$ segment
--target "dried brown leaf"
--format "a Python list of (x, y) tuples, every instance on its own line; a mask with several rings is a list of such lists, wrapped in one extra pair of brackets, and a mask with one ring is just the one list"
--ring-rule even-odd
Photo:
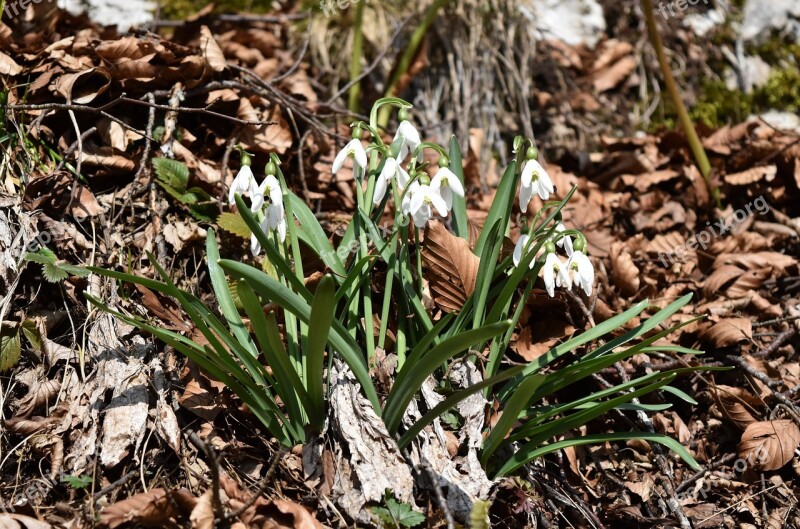
[(193, 509), (197, 501), (187, 489), (180, 489), (176, 491), (168, 491), (162, 488), (156, 488), (145, 493), (139, 494), (113, 504), (104, 509), (100, 514), (99, 525), (113, 529), (130, 522), (148, 527), (158, 527), (166, 524), (172, 519), (185, 516)]
[(612, 279), (623, 295), (628, 296), (633, 296), (639, 291), (640, 285), (640, 269), (634, 264), (632, 256), (627, 252), (627, 248), (621, 243), (614, 243), (611, 247), (610, 256), (612, 267)]
[(723, 385), (715, 385), (712, 391), (716, 401), (724, 415), (740, 428), (745, 429), (751, 424), (757, 422), (757, 418), (753, 415), (762, 406), (762, 402), (748, 391), (742, 388)]
[(428, 226), (423, 247), (422, 256), (423, 262), (428, 270), (427, 277), (436, 303), (444, 310), (448, 312), (455, 312), (461, 309), (469, 296), (473, 293), (476, 283), (480, 259), (470, 251), (468, 242), (463, 239), (452, 234), (439, 222), (431, 222)]
[(727, 347), (742, 342), (748, 341), (752, 339), (752, 321), (748, 318), (729, 318), (716, 323), (712, 323), (701, 325), (699, 335), (701, 339), (718, 347)]
[(207, 26), (203, 25), (200, 32), (200, 46), (203, 57), (207, 62), (213, 71), (218, 72), (225, 70), (227, 63), (223, 53), (219, 45), (216, 41), (211, 31)]
[(729, 174), (725, 175), (724, 179), (726, 183), (733, 185), (739, 186), (752, 184), (760, 181), (764, 179), (768, 182), (773, 181), (777, 173), (777, 166), (773, 165), (767, 165), (769, 166), (755, 167), (742, 172)]
[(780, 469), (793, 459), (794, 453), (800, 443), (800, 428), (791, 420), (782, 420), (756, 422), (749, 425), (743, 434), (738, 449), (739, 455), (743, 458), (756, 470), (767, 471)]

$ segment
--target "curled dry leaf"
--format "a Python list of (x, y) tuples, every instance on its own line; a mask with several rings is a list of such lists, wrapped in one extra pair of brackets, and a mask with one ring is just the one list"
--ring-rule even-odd
[(767, 165), (769, 166), (756, 167), (737, 173), (729, 174), (724, 177), (725, 182), (729, 184), (738, 186), (747, 185), (760, 181), (764, 179), (768, 182), (773, 181), (777, 173), (777, 166), (773, 165)]
[(13, 513), (4, 513), (0, 513), (0, 528), (5, 529), (52, 529), (52, 525), (29, 516)]
[(744, 432), (738, 448), (740, 457), (744, 458), (752, 468), (756, 470), (767, 471), (780, 469), (793, 459), (794, 453), (800, 443), (800, 428), (791, 420), (777, 420), (751, 423)]
[(212, 70), (219, 72), (223, 71), (227, 65), (224, 55), (220, 47), (214, 38), (210, 30), (206, 25), (201, 26), (200, 46), (203, 57), (208, 63)]
[(24, 397), (20, 400), (17, 412), (17, 417), (29, 417), (35, 409), (45, 404), (59, 392), (61, 388), (61, 382), (57, 380), (46, 380), (42, 382), (35, 384)]
[(751, 424), (758, 421), (754, 415), (762, 406), (762, 402), (748, 391), (742, 388), (723, 385), (715, 385), (712, 391), (715, 399), (717, 403), (724, 415), (740, 428), (745, 429)]
[(473, 293), (476, 283), (480, 259), (470, 251), (468, 242), (463, 239), (452, 234), (439, 222), (431, 222), (428, 226), (422, 252), (423, 262), (428, 270), (427, 278), (436, 303), (444, 310), (448, 312), (455, 312), (461, 309), (469, 296)]
[(752, 339), (752, 321), (748, 318), (731, 318), (722, 320), (717, 323), (712, 323), (701, 326), (699, 335), (702, 340), (712, 344), (717, 347), (727, 347), (742, 342), (748, 341)]
[(634, 264), (633, 259), (625, 247), (622, 243), (614, 243), (611, 247), (610, 255), (612, 267), (612, 278), (615, 284), (625, 296), (633, 296), (638, 292), (640, 285), (639, 268)]

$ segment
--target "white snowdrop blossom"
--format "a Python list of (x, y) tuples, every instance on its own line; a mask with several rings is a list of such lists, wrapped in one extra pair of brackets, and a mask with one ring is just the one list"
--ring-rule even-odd
[(423, 228), (433, 215), (433, 208), (441, 217), (445, 217), (449, 214), (445, 201), (437, 191), (429, 185), (420, 185), (413, 190), (409, 206), (409, 210), (414, 220), (416, 228)]
[(389, 158), (385, 161), (384, 166), (375, 183), (375, 188), (373, 198), (373, 202), (376, 206), (381, 203), (388, 189), (389, 182), (396, 178), (400, 186), (403, 188), (410, 178), (407, 172), (401, 166), (395, 158)]
[(573, 242), (571, 236), (563, 236), (559, 238), (558, 235), (567, 230), (565, 226), (562, 222), (559, 222), (555, 230), (555, 234), (553, 238), (556, 240), (556, 246), (564, 249), (568, 257), (573, 254)]
[(573, 285), (582, 287), (583, 291), (587, 296), (591, 296), (594, 279), (594, 271), (593, 266), (589, 258), (581, 250), (575, 250), (570, 257), (567, 264), (568, 273), (571, 274), (571, 281)]
[(230, 186), (228, 198), (229, 202), (229, 206), (235, 204), (235, 194), (243, 195), (248, 192), (252, 198), (256, 196), (258, 185), (251, 169), (249, 165), (243, 165)]
[[(518, 267), (525, 254), (526, 247), (530, 238), (527, 234), (520, 235), (520, 237), (515, 246), (512, 257), (515, 267)], [(536, 255), (537, 257), (543, 253), (545, 247), (541, 246)], [(536, 262), (534, 258), (529, 265), (529, 268), (533, 269)], [(536, 244), (534, 244), (527, 250), (530, 252)]]
[[(409, 153), (414, 151), (421, 143), (421, 136), (415, 127), (408, 121), (405, 120), (399, 124), (394, 140), (402, 139), (402, 141), (398, 157), (399, 160), (404, 160)], [(421, 154), (417, 157), (421, 160)]]
[(543, 200), (548, 200), (550, 196), (555, 190), (551, 179), (545, 170), (536, 160), (528, 160), (521, 174), (520, 201), (520, 206), (523, 213), (526, 212), (529, 202), (535, 193)]
[(335, 176), (343, 166), (348, 157), (353, 156), (355, 167), (359, 167), (363, 170), (366, 170), (367, 162), (367, 155), (365, 150), (359, 139), (352, 139), (337, 155), (332, 166), (332, 172)]
[(452, 209), (453, 197), (454, 194), (460, 197), (465, 197), (464, 189), (460, 180), (450, 169), (446, 168), (440, 168), (432, 180), (430, 186), (439, 193), (444, 200), (448, 211)]
[(269, 196), (271, 205), (279, 205), (282, 210), (283, 206), (283, 199), (281, 187), (277, 179), (274, 175), (268, 175), (262, 183), (258, 187), (256, 193), (253, 193), (251, 210), (255, 213), (261, 210), (265, 203), (265, 197)]
[(564, 263), (555, 253), (549, 253), (546, 258), (542, 271), (542, 276), (549, 296), (554, 298), (555, 292), (555, 287), (564, 287), (570, 290), (571, 288), (570, 278), (568, 274), (568, 269), (569, 263)]
[(417, 181), (411, 182), (406, 191), (405, 188), (407, 184), (408, 186), (408, 181), (402, 182), (400, 177), (398, 180), (404, 192), (402, 200), (401, 209), (404, 215), (410, 215), (410, 210), (411, 202), (412, 198), (417, 191), (420, 185)]

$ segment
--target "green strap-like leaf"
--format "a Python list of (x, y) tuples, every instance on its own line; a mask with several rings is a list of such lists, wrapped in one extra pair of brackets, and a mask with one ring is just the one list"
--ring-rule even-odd
[(327, 275), (319, 282), (311, 308), (311, 316), (309, 325), (306, 356), (307, 366), (306, 378), (309, 396), (313, 407), (313, 413), (311, 421), (317, 428), (321, 428), (324, 420), (324, 411), (325, 399), (323, 387), (323, 376), (325, 345), (329, 340), (329, 335), (334, 319), (336, 305), (335, 298), (334, 282), (331, 276)]

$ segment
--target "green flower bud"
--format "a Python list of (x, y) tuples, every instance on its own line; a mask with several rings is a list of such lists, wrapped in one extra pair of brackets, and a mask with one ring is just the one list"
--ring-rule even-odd
[(404, 107), (401, 107), (398, 112), (398, 119), (400, 122), (405, 121), (407, 121), (409, 118), (408, 110)]
[(440, 168), (444, 168), (449, 166), (450, 162), (449, 158), (446, 156), (441, 156), (438, 162), (438, 164)]
[(277, 167), (275, 163), (272, 160), (266, 164), (265, 170), (265, 174), (269, 176), (270, 175), (275, 175), (277, 172)]
[(575, 241), (573, 243), (573, 249), (576, 251), (584, 252), (586, 248), (586, 243), (585, 239), (582, 234), (581, 236), (577, 237)]
[(538, 157), (538, 149), (534, 146), (532, 146), (527, 149), (526, 154), (526, 158), (529, 160), (536, 160)]
[(545, 245), (545, 249), (547, 254), (552, 254), (556, 253), (556, 249), (555, 245), (552, 241), (548, 241)]

